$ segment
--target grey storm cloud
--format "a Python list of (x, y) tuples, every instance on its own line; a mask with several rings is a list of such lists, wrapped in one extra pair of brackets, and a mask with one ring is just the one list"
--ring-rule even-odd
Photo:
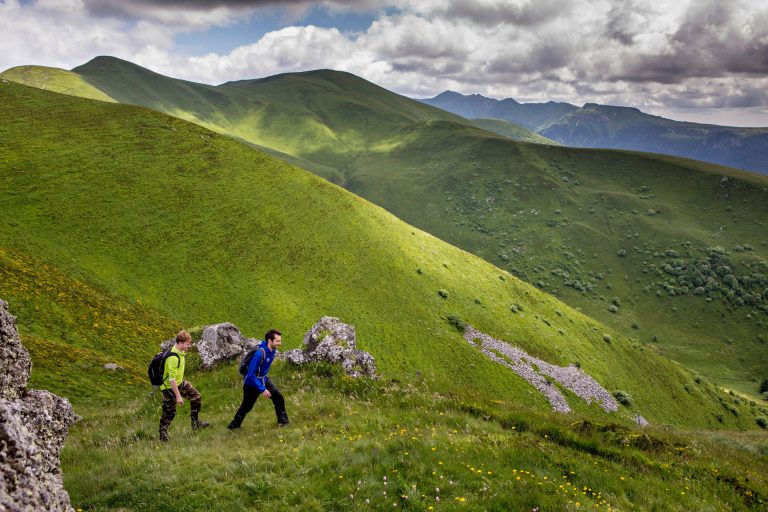
[(353, 0), (335, 0), (324, 2), (315, 2), (307, 0), (129, 0), (83, 0), (90, 13), (98, 16), (139, 17), (158, 10), (167, 10), (171, 9), (204, 12), (219, 8), (227, 8), (234, 11), (247, 11), (270, 7), (302, 8), (321, 3), (325, 5), (354, 9), (360, 8), (364, 10), (380, 3), (378, 2), (361, 2)]
[(718, 77), (733, 73), (760, 75), (768, 74), (768, 12), (758, 13), (747, 20), (736, 16), (739, 6), (737, 2), (721, 2), (717, 0), (705, 0), (692, 3), (678, 29), (668, 40), (670, 51), (657, 55), (644, 55), (629, 59), (621, 73), (613, 78), (638, 82), (650, 80), (668, 84), (680, 83), (692, 77)]
[(540, 0), (521, 5), (498, 3), (490, 5), (474, 0), (453, 0), (444, 2), (432, 9), (427, 11), (430, 15), (443, 17), (449, 19), (463, 19), (482, 26), (495, 26), (503, 24), (508, 24), (518, 26), (534, 26), (565, 15), (571, 10), (571, 4), (560, 0)]
[(627, 0), (627, 1), (611, 8), (607, 14), (605, 33), (609, 38), (617, 41), (626, 46), (631, 46), (634, 42), (635, 38), (641, 31), (652, 13), (646, 6), (639, 1), (635, 0)]

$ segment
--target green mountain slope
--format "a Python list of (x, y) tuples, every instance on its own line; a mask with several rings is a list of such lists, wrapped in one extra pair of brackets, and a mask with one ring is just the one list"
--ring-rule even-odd
[(291, 74), (212, 87), (169, 79), (117, 59), (99, 58), (77, 69), (78, 74), (120, 101), (137, 103), (188, 119), (254, 144), (344, 186), (416, 226), (514, 273), (639, 341), (655, 343), (666, 354), (724, 386), (755, 397), (768, 361), (765, 331), (767, 298), (765, 281), (768, 250), (766, 178), (687, 160), (625, 152), (570, 149), (517, 143), (471, 126), (467, 121), (400, 96), (348, 74), (328, 71)]
[[(414, 228), (344, 190), (235, 141), (180, 120), (140, 108), (80, 99), (0, 82), (0, 241), (0, 294), (18, 316), (21, 334), (33, 357), (32, 383), (70, 397), (84, 420), (73, 429), (63, 455), (64, 480), (77, 508), (155, 510), (160, 493), (179, 510), (239, 509), (272, 504), (293, 510), (423, 508), (442, 502), (473, 510), (533, 507), (698, 508), (713, 503), (726, 510), (759, 509), (765, 501), (766, 476), (753, 470), (764, 462), (758, 435), (672, 434), (668, 428), (636, 432), (624, 426), (636, 411), (658, 424), (753, 427), (760, 408), (719, 392), (710, 382), (695, 379), (644, 344), (634, 343), (482, 260)], [(204, 414), (215, 426), (192, 437), (181, 412), (173, 424), (171, 447), (153, 442), (160, 406), (146, 394), (145, 365), (159, 342), (181, 328), (230, 319), (254, 337), (270, 327), (281, 326), (287, 348), (297, 346), (304, 331), (323, 314), (334, 314), (356, 325), (359, 345), (374, 354), (383, 378), (378, 382), (352, 381), (322, 367), (295, 372), (278, 363), (273, 373), (288, 397), (294, 427), (276, 433), (269, 429), (265, 403), (256, 407), (243, 431), (233, 435), (223, 429), (239, 397), (239, 380), (232, 364), (202, 373), (192, 359), (188, 372), (204, 396)], [(452, 314), (547, 361), (563, 365), (574, 361), (609, 389), (626, 391), (634, 401), (610, 416), (567, 395), (577, 414), (558, 417), (531, 387), (471, 348), (445, 319)], [(101, 367), (108, 360), (126, 369), (112, 374)]]
[(69, 95), (111, 102), (115, 101), (99, 89), (93, 86), (80, 75), (74, 72), (61, 69), (41, 66), (19, 66), (7, 70), (0, 73), (0, 79), (24, 84), (42, 89)]
[[(489, 264), (409, 226), (342, 189), (231, 140), (185, 122), (137, 108), (87, 101), (43, 92), (13, 84), (2, 85), (4, 115), (2, 162), (2, 216), (8, 220), (0, 229), (5, 250), (40, 259), (68, 275), (153, 310), (186, 326), (230, 320), (252, 333), (279, 324), (294, 347), (306, 328), (323, 315), (336, 315), (357, 325), (363, 348), (372, 351), (385, 375), (412, 375), (414, 371), (426, 372), (447, 385), (456, 384), (454, 374), (463, 373), (461, 386), (527, 396), (527, 386), (472, 351), (444, 319), (451, 314), (558, 365), (579, 360), (583, 368), (610, 388), (624, 388), (636, 395), (637, 407), (658, 408), (656, 421), (683, 421), (697, 402), (657, 401), (659, 389), (651, 390), (637, 380), (637, 369), (647, 364), (644, 373), (666, 375), (663, 386), (673, 394), (688, 378), (663, 358), (628, 342), (604, 343), (600, 326), (536, 289), (504, 274)], [(30, 335), (50, 339), (55, 330), (32, 328)], [(514, 303), (525, 306), (526, 314), (513, 314), (508, 307)], [(153, 341), (139, 343), (144, 356), (154, 348)], [(2, 293), (11, 300), (20, 292), (3, 288)], [(704, 408), (697, 421), (710, 422)], [(29, 123), (34, 119), (38, 129), (30, 134)]]
[(489, 131), (518, 141), (544, 144), (559, 145), (555, 141), (542, 136), (532, 131), (512, 123), (499, 119), (484, 119), (472, 119), (472, 123), (476, 126)]

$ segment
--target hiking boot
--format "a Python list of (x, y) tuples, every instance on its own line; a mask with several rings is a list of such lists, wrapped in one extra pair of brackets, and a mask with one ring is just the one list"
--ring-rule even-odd
[(240, 416), (235, 416), (231, 422), (229, 424), (227, 428), (231, 431), (232, 430), (239, 429), (241, 425), (243, 418), (239, 417)]
[(197, 411), (191, 414), (191, 420), (192, 430), (195, 431), (209, 427), (210, 425), (208, 422), (202, 421), (198, 419)]
[(196, 419), (192, 419), (192, 430), (196, 430), (195, 431), (209, 427), (211, 425), (207, 422)]
[(277, 424), (280, 428), (288, 426), (291, 423), (288, 421), (284, 422), (281, 422)]
[(168, 429), (160, 429), (159, 434), (159, 440), (163, 442), (167, 442), (169, 440), (169, 436), (167, 430)]

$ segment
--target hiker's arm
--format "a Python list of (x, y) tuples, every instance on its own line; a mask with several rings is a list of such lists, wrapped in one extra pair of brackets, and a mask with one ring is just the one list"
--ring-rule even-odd
[[(259, 366), (264, 358), (265, 353), (261, 350), (257, 350), (254, 354), (251, 360), (249, 367), (249, 373), (254, 376), (257, 375)], [(259, 393), (266, 397), (264, 398), (269, 398), (270, 394), (266, 389), (264, 385), (263, 379), (259, 378), (255, 378), (254, 381), (259, 392)], [(266, 392), (268, 394), (263, 394)]]
[(168, 367), (168, 372), (169, 384), (175, 395), (177, 404), (182, 405), (183, 401), (178, 388), (178, 384), (181, 379), (180, 370), (181, 362), (179, 357), (170, 357), (166, 360), (166, 364)]
[(181, 396), (175, 379), (171, 378), (170, 380), (169, 378), (169, 384), (171, 387), (175, 395), (177, 404), (182, 405), (183, 405), (183, 399)]

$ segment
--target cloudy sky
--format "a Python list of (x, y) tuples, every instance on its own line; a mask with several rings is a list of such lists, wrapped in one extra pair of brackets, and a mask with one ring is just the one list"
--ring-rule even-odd
[(328, 68), (352, 72), (387, 88), (412, 97), (430, 97), (448, 89), (466, 94), (477, 93), (496, 98), (511, 97), (523, 102), (565, 101), (578, 105), (588, 102), (635, 106), (647, 112), (676, 119), (744, 126), (768, 126), (768, 0), (334, 0), (315, 2), (300, 0), (0, 0), (0, 70), (27, 63), (71, 69), (98, 55), (114, 55), (167, 75), (212, 84), (244, 78), (256, 78), (283, 72)]

